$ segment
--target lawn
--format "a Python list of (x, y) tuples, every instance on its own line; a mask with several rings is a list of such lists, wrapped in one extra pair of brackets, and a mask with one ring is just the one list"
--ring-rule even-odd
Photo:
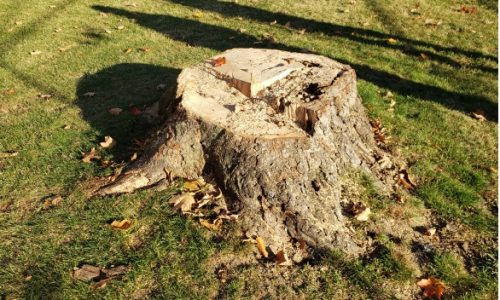
[[(497, 299), (498, 195), (497, 168), (498, 131), (497, 80), (498, 41), (497, 2), (492, 0), (441, 1), (421, 0), (378, 1), (364, 0), (246, 0), (224, 1), (200, 0), (152, 0), (108, 1), (70, 0), (18, 1), (0, 0), (0, 299), (151, 298), (176, 299), (238, 299), (242, 298), (321, 299), (422, 299), (416, 280), (434, 275), (446, 284), (445, 299)], [(373, 210), (371, 221), (355, 226), (359, 234), (369, 235), (377, 246), (363, 258), (346, 258), (338, 252), (315, 253), (301, 266), (281, 267), (255, 259), (255, 246), (238, 238), (225, 237), (202, 228), (197, 222), (174, 213), (167, 201), (180, 187), (160, 192), (145, 190), (115, 197), (88, 197), (88, 189), (126, 162), (155, 127), (133, 112), (130, 107), (144, 108), (158, 100), (166, 87), (172, 86), (181, 69), (200, 62), (224, 50), (236, 47), (264, 47), (321, 54), (354, 67), (358, 77), (358, 88), (370, 117), (381, 121), (390, 137), (389, 149), (408, 163), (408, 172), (415, 178), (416, 188), (401, 204), (378, 195), (367, 180), (359, 178), (366, 191), (360, 196)], [(72, 277), (72, 271), (84, 264), (106, 267), (126, 265), (130, 271), (99, 289)], [(81, 162), (82, 155), (110, 135), (118, 142), (112, 150), (99, 149), (101, 160), (90, 163)], [(111, 221), (129, 219), (133, 226), (127, 230), (112, 230)], [(434, 236), (422, 235), (414, 223), (438, 229)], [(52, 195), (62, 195), (62, 201), (50, 206), (46, 200)], [(399, 224), (413, 225), (411, 232), (398, 232)], [(109, 108), (123, 108), (119, 116), (110, 115)], [(481, 122), (473, 113), (487, 119)]]

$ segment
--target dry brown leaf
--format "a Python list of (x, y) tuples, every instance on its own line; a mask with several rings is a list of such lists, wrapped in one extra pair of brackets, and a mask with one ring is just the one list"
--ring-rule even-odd
[(476, 111), (471, 113), (472, 117), (473, 117), (481, 122), (483, 122), (487, 120), (484, 115), (484, 111), (480, 110), (476, 110)]
[(273, 25), (277, 24), (277, 20), (274, 20), (268, 24)]
[(124, 265), (119, 265), (121, 266), (117, 266), (109, 268), (103, 268), (102, 271), (107, 277), (111, 278), (120, 276), (126, 274), (129, 270), (129, 268), (128, 267)]
[(94, 92), (87, 92), (83, 94), (83, 96), (88, 97), (93, 97), (97, 94)]
[(201, 225), (209, 229), (214, 231), (218, 231), (220, 230), (223, 223), (222, 219), (218, 218), (212, 223), (205, 219), (200, 219), (199, 221)]
[(438, 26), (442, 24), (442, 21), (439, 21), (432, 19), (429, 18), (424, 21), (424, 23), (425, 25), (430, 26)]
[(120, 113), (124, 110), (120, 108), (112, 108), (107, 111), (112, 115), (116, 116), (120, 114), (122, 114)]
[(196, 202), (194, 198), (192, 193), (183, 193), (183, 194), (172, 197), (173, 198), (169, 200), (169, 204), (173, 204), (174, 209), (182, 210), (181, 211), (182, 213), (191, 211), (192, 207)]
[(461, 5), (460, 9), (459, 10), (460, 12), (468, 14), (473, 14), (478, 12), (478, 8), (474, 6), (466, 7), (468, 6)]
[(54, 207), (60, 204), (60, 203), (63, 199), (63, 197), (59, 195), (55, 195), (45, 199), (43, 206), (43, 209), (47, 210), (48, 209), (52, 207)]
[(137, 152), (134, 152), (130, 159), (130, 161), (135, 161), (137, 158), (138, 157)]
[(436, 232), (436, 228), (432, 227), (431, 228), (427, 228), (424, 233), (425, 235), (430, 236), (434, 236)]
[(109, 149), (113, 148), (116, 144), (116, 141), (110, 136), (105, 136), (104, 141), (99, 143), (102, 148)]
[(13, 150), (9, 151), (0, 152), (0, 158), (14, 157), (18, 155), (18, 152), (16, 151), (11, 151)]
[(130, 112), (133, 116), (137, 116), (142, 114), (142, 110), (139, 107), (135, 106), (131, 106), (130, 108)]
[(58, 48), (59, 51), (61, 52), (65, 52), (69, 50), (75, 46), (73, 45), (69, 45), (67, 46)]
[(392, 45), (397, 44), (398, 40), (393, 38), (388, 38), (387, 40), (387, 44), (388, 43)]
[(92, 148), (90, 152), (82, 155), (82, 161), (85, 163), (89, 163), (93, 160), (95, 159), (99, 159), (100, 157), (98, 156), (95, 148)]
[(424, 53), (420, 53), (419, 58), (421, 61), (425, 61), (429, 59), (429, 57), (425, 54)]
[(151, 48), (145, 47), (138, 49), (142, 51), (144, 52), (148, 52), (151, 51)]
[(131, 227), (132, 223), (130, 220), (125, 219), (120, 221), (116, 220), (111, 223), (112, 228), (116, 229), (125, 230)]
[(185, 181), (183, 185), (183, 189), (187, 191), (192, 192), (200, 190), (205, 184), (204, 180), (202, 179), (198, 179), (196, 180), (191, 180)]
[(441, 299), (443, 295), (445, 290), (445, 286), (444, 283), (437, 279), (433, 277), (431, 277), (427, 279), (421, 279), (421, 280), (417, 282), (417, 285), (424, 290), (423, 293), (424, 296), (440, 300)]
[(355, 216), (356, 220), (364, 222), (364, 221), (368, 221), (369, 217), (369, 216), (371, 213), (371, 209), (368, 207), (367, 207), (360, 213)]
[(112, 278), (104, 278), (97, 282), (95, 282), (91, 284), (91, 288), (96, 289), (101, 289), (105, 287), (109, 281), (111, 281)]
[(263, 238), (259, 237), (257, 237), (256, 240), (257, 247), (259, 251), (263, 257), (268, 258), (269, 254), (266, 249), (266, 246), (264, 241)]
[(226, 58), (224, 57), (217, 57), (219, 58), (215, 58), (212, 62), (212, 65), (215, 67), (221, 66), (225, 64), (226, 62)]
[(303, 251), (306, 251), (307, 250), (307, 246), (306, 242), (302, 239), (300, 239), (299, 242), (299, 249)]
[(132, 48), (128, 48), (124, 50), (124, 54), (125, 52), (126, 54), (131, 52), (134, 50)]
[(48, 99), (52, 97), (52, 95), (48, 94), (40, 94), (42, 93), (38, 94), (38, 97), (42, 99)]
[(1, 92), (5, 95), (11, 95), (15, 93), (15, 90), (13, 89), (8, 89)]
[(90, 281), (99, 277), (100, 275), (100, 268), (95, 266), (85, 264), (73, 271), (73, 278), (84, 281)]
[(275, 258), (276, 264), (282, 266), (286, 266), (291, 265), (291, 261), (288, 258), (287, 254), (282, 250), (277, 253)]
[(410, 178), (409, 174), (408, 174), (407, 170), (403, 169), (399, 171), (398, 178), (398, 183), (408, 190), (412, 190), (416, 188), (415, 184), (414, 184)]

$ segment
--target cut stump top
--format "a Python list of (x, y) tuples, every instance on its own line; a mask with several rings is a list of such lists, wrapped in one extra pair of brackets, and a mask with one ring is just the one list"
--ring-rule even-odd
[(320, 97), (323, 92), (322, 87), (330, 86), (333, 80), (338, 79), (348, 67), (321, 56), (264, 49), (250, 49), (232, 49), (218, 55), (204, 63), (184, 70), (181, 74), (178, 81), (181, 85), (178, 92), (182, 92), (181, 106), (190, 113), (199, 118), (225, 128), (241, 136), (263, 138), (305, 138), (311, 135), (314, 122), (320, 119), (321, 112), (327, 110), (335, 96)]

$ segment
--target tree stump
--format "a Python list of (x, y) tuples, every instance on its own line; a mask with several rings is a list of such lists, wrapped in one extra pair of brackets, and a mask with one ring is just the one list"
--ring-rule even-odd
[(143, 155), (126, 170), (116, 181), (100, 189), (97, 194), (104, 195), (132, 192), (137, 189), (170, 182), (177, 178), (194, 179), (210, 173), (223, 192), (229, 209), (239, 215), (239, 225), (248, 237), (262, 236), (274, 253), (290, 246), (295, 242), (302, 241), (313, 247), (331, 249), (335, 248), (354, 255), (363, 251), (363, 243), (356, 242), (348, 220), (342, 213), (342, 182), (354, 170), (360, 170), (380, 177), (376, 161), (383, 156), (376, 142), (356, 87), (356, 75), (352, 68), (322, 56), (261, 49), (231, 49), (202, 64), (183, 70), (178, 78), (173, 109), (165, 123)]

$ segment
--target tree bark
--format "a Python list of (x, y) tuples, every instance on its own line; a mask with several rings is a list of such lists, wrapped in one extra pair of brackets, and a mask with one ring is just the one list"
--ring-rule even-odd
[[(322, 56), (261, 49), (231, 49), (202, 64), (183, 70), (178, 78), (173, 112), (144, 154), (114, 182), (100, 189), (97, 194), (104, 195), (132, 192), (137, 189), (170, 182), (177, 178), (193, 179), (210, 174), (222, 189), (229, 209), (239, 215), (239, 225), (246, 236), (262, 236), (273, 252), (293, 248), (294, 243), (301, 240), (316, 248), (337, 249), (356, 255), (363, 251), (363, 241), (355, 241), (348, 219), (342, 213), (342, 185), (356, 169), (384, 180), (383, 171), (394, 167), (386, 161), (381, 168), (380, 158), (386, 156), (378, 147), (356, 88), (356, 75), (352, 68)], [(384, 182), (389, 191), (390, 182)]]

